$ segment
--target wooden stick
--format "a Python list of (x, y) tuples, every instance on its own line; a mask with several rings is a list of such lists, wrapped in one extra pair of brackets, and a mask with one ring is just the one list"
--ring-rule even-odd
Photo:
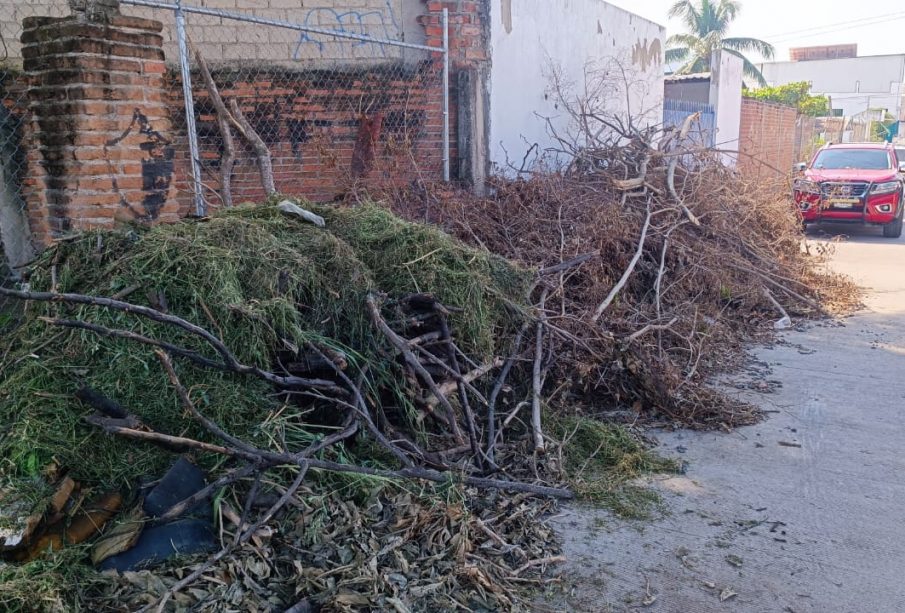
[(633, 273), (635, 268), (640, 260), (643, 252), (648, 231), (650, 227), (652, 216), (651, 206), (648, 203), (646, 219), (643, 226), (637, 250), (629, 265), (618, 282), (614, 287), (606, 298), (598, 307), (591, 321), (596, 323), (600, 318), (605, 310), (609, 307), (626, 284)]
[(541, 412), (542, 374), (544, 328), (546, 317), (544, 310), (549, 289), (544, 288), (542, 292), (539, 307), (539, 317), (537, 325), (532, 381), (533, 385), (532, 408), (532, 429), (534, 440), (535, 452), (542, 455), (545, 451), (545, 443), (542, 428)]
[(369, 294), (366, 300), (372, 320), (377, 327), (397, 350), (402, 354), (407, 365), (420, 377), (447, 412), (449, 422), (452, 432), (457, 444), (464, 444), (465, 440), (459, 426), (457, 417), (454, 409), (431, 376), (417, 358), (406, 341), (392, 330), (380, 314), (376, 299), (373, 294)]
[[(574, 493), (567, 489), (544, 486), (514, 481), (508, 481), (459, 475), (451, 472), (443, 472), (415, 467), (393, 471), (350, 465), (315, 459), (299, 459), (293, 455), (268, 452), (263, 455), (263, 459), (277, 458), (280, 462), (289, 465), (305, 462), (313, 469), (331, 472), (355, 474), (387, 479), (405, 479), (422, 480), (440, 483), (452, 482), (482, 489), (493, 489), (565, 499), (574, 499)], [(262, 457), (236, 449), (206, 443), (182, 437), (176, 437), (156, 432), (120, 426), (114, 419), (95, 416), (89, 416), (86, 421), (103, 429), (108, 433), (139, 441), (150, 443), (170, 449), (205, 451), (259, 462)]]
[(151, 308), (107, 298), (68, 293), (37, 292), (14, 290), (0, 287), (0, 294), (17, 299), (50, 302), (59, 302), (97, 306), (141, 316), (160, 323), (173, 325), (206, 341), (222, 358), (226, 369), (237, 374), (250, 374), (281, 387), (304, 387), (324, 389), (336, 392), (343, 390), (335, 382), (289, 376), (282, 376), (256, 367), (243, 365), (215, 335), (200, 327), (174, 315), (166, 314)]
[(186, 358), (202, 366), (219, 370), (230, 371), (226, 364), (209, 359), (198, 353), (179, 346), (147, 337), (130, 331), (110, 328), (77, 320), (65, 320), (43, 317), (39, 317), (38, 320), (53, 326), (74, 329), (82, 329), (90, 331), (101, 336), (126, 339), (162, 349), (171, 354)]
[(258, 159), (262, 181), (266, 194), (269, 196), (277, 193), (275, 185), (271, 156), (270, 152), (266, 144), (250, 124), (242, 112), (236, 100), (231, 98), (230, 103), (230, 109), (234, 118), (242, 128), (242, 134), (251, 145), (255, 152)]

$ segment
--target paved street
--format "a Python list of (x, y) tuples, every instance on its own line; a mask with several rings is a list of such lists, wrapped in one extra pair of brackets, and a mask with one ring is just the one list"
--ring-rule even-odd
[[(868, 288), (866, 311), (839, 324), (823, 324), (786, 334), (778, 346), (756, 350), (755, 359), (771, 368), (765, 379), (778, 382), (771, 393), (739, 392), (771, 413), (764, 423), (729, 434), (684, 432), (659, 434), (662, 454), (688, 461), (687, 475), (657, 481), (656, 486), (664, 492), (667, 515), (652, 522), (624, 522), (597, 511), (571, 508), (555, 520), (564, 535), (575, 587), (567, 608), (577, 611), (628, 611), (696, 612), (725, 611), (796, 613), (896, 613), (905, 611), (905, 240), (884, 240), (877, 229), (837, 228), (854, 235), (838, 248), (834, 266)], [(734, 378), (737, 384), (759, 375), (747, 373)]]

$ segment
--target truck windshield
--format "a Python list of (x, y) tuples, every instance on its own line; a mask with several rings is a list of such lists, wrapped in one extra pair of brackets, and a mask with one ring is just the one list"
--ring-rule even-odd
[(890, 168), (890, 157), (887, 151), (879, 149), (875, 150), (867, 149), (827, 149), (819, 153), (813, 165), (817, 169), (855, 169), (882, 170)]

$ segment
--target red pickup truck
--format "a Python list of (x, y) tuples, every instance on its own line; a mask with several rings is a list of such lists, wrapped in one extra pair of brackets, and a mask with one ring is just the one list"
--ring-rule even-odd
[(899, 238), (902, 234), (905, 202), (905, 151), (884, 143), (829, 145), (820, 149), (794, 182), (793, 195), (805, 225), (823, 222), (881, 225), (886, 238)]

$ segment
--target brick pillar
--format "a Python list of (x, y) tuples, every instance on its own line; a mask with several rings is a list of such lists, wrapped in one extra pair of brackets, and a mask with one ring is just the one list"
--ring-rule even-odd
[(172, 186), (173, 154), (164, 80), (165, 69), (160, 22), (106, 13), (103, 21), (86, 21), (83, 15), (59, 19), (41, 17), (24, 19), (22, 36), (24, 67), (29, 85), (30, 125), (26, 135), (29, 147), (25, 195), (34, 241), (42, 246), (69, 232), (82, 229), (113, 226), (116, 220), (132, 219), (146, 222), (177, 219), (177, 209)]

